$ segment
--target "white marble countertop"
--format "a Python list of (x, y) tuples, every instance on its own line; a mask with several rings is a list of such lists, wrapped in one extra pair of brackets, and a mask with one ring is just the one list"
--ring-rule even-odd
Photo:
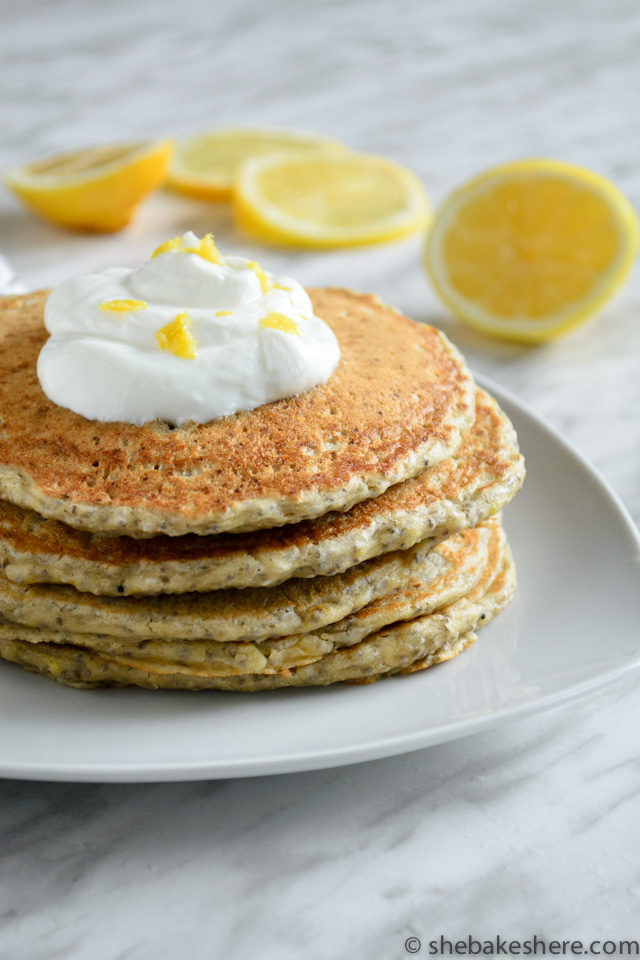
[[(274, 958), (391, 960), (405, 956), (405, 938), (415, 936), (425, 943), (438, 936), (638, 939), (640, 908), (639, 816), (640, 721), (636, 676), (594, 696), (512, 726), (406, 756), (337, 770), (243, 781), (132, 786), (0, 782), (0, 960), (128, 960)], [(423, 177), (436, 203), (458, 182), (491, 163), (525, 155), (548, 155), (588, 165), (612, 177), (640, 205), (640, 11), (635, 0), (578, 0), (564, 5), (552, 0), (450, 0), (446, 2), (342, 0), (216, 3), (29, 0), (0, 8), (1, 167), (62, 148), (149, 135), (181, 134), (217, 125), (260, 122), (316, 128), (407, 163)], [(189, 227), (217, 232), (224, 247), (261, 255), (264, 262), (318, 285), (328, 282), (373, 290), (415, 317), (440, 323), (464, 351), (475, 369), (496, 378), (559, 427), (608, 477), (638, 521), (640, 517), (640, 284), (637, 268), (627, 288), (596, 322), (556, 345), (531, 351), (487, 342), (448, 319), (421, 274), (416, 241), (355, 252), (315, 255), (260, 251), (235, 232), (226, 209), (159, 194), (146, 204), (132, 228), (117, 236), (81, 238), (37, 222), (4, 193), (0, 201), (0, 247), (29, 286), (47, 285), (90, 266), (134, 262), (158, 241)]]

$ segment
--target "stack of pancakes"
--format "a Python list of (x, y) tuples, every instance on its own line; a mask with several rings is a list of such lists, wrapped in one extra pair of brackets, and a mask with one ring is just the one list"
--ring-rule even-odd
[(133, 424), (90, 421), (50, 402), (40, 389), (35, 363), (46, 336), (42, 320), (46, 293), (3, 299), (0, 309), (0, 656), (71, 686), (136, 685), (148, 688), (250, 690), (361, 681), (418, 670), (456, 655), (475, 639), (475, 632), (507, 605), (515, 589), (514, 566), (499, 514), (523, 483), (524, 467), (513, 428), (494, 400), (476, 386), (462, 358), (441, 332), (405, 318), (372, 296), (334, 289), (310, 291), (315, 312), (331, 326), (340, 342), (341, 360), (329, 382), (305, 394), (205, 424)]

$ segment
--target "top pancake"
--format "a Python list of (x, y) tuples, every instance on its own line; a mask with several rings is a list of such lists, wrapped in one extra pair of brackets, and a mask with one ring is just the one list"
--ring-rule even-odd
[(158, 535), (208, 534), (269, 528), (346, 509), (450, 456), (473, 421), (475, 386), (462, 358), (441, 332), (403, 317), (371, 295), (332, 289), (310, 291), (315, 312), (331, 326), (340, 344), (341, 360), (329, 382), (306, 393), (204, 424), (169, 425), (158, 421), (141, 426), (93, 421), (51, 403), (41, 390), (36, 371), (37, 357), (47, 335), (42, 321), (47, 293), (0, 299), (0, 497), (83, 530), (140, 537)]

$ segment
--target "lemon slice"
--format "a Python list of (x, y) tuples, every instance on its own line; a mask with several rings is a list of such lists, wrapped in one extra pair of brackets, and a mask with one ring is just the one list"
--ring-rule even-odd
[(128, 224), (139, 201), (164, 180), (173, 149), (172, 141), (155, 141), (103, 146), (57, 156), (11, 170), (4, 177), (5, 183), (36, 212), (46, 218), (66, 227), (101, 232), (115, 231)]
[(242, 165), (236, 184), (235, 200), (237, 221), (248, 231), (267, 241), (302, 247), (334, 247), (383, 242), (403, 237), (425, 227), (429, 212), (428, 198), (422, 182), (406, 168), (381, 157), (346, 150), (332, 153), (320, 152), (301, 154), (281, 153), (250, 160)]
[(308, 131), (291, 129), (265, 128), (233, 128), (200, 134), (179, 144), (170, 170), (169, 185), (176, 190), (193, 196), (216, 200), (231, 199), (235, 178), (241, 163), (250, 158), (285, 150), (346, 149), (339, 141)]
[(613, 296), (630, 270), (638, 249), (638, 218), (626, 197), (608, 179), (580, 167), (552, 160), (536, 159), (514, 162), (488, 170), (453, 193), (437, 212), (426, 241), (424, 264), (437, 291), (457, 316), (489, 335), (520, 342), (540, 342), (551, 339), (583, 323)]

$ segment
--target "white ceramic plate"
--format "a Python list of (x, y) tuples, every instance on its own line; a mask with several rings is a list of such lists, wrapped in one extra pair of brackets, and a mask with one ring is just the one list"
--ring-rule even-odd
[(340, 765), (402, 753), (469, 734), (584, 693), (623, 674), (640, 662), (640, 537), (620, 501), (593, 469), (552, 430), (491, 382), (487, 386), (514, 421), (528, 466), (525, 487), (505, 512), (505, 524), (516, 559), (520, 586), (512, 606), (480, 633), (478, 642), (456, 659), (422, 673), (363, 686), (281, 691), (261, 694), (170, 693), (129, 690), (74, 691), (0, 662), (0, 775), (42, 780), (119, 781), (186, 780), (281, 773)]

